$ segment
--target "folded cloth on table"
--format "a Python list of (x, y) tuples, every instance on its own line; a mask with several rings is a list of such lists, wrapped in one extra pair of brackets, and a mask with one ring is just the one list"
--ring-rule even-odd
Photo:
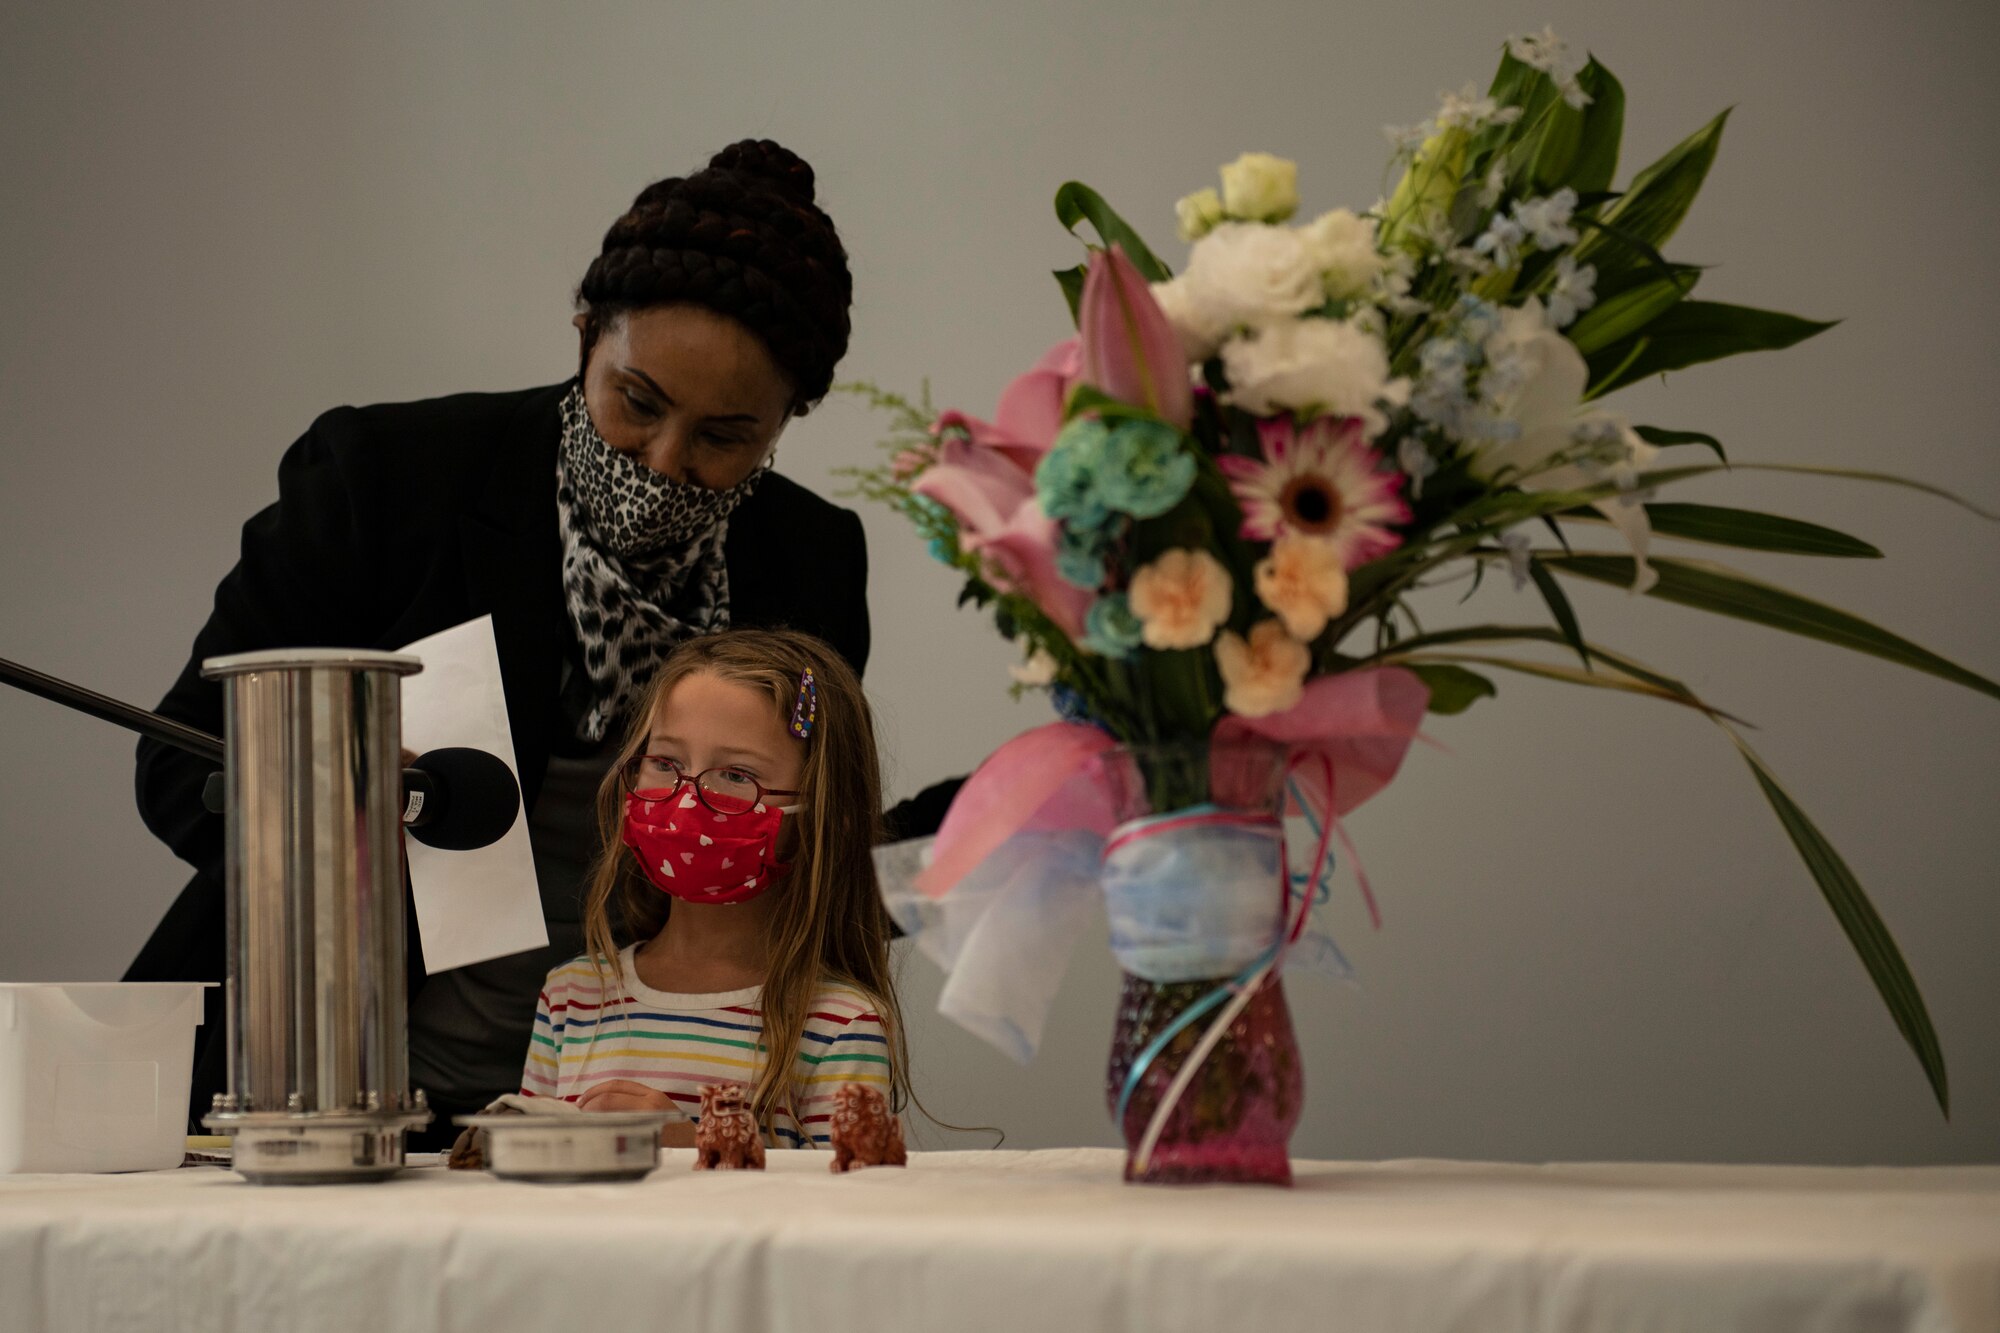
[[(478, 1114), (551, 1115), (561, 1117), (589, 1114), (574, 1104), (558, 1098), (505, 1094), (488, 1103)], [(449, 1169), (477, 1170), (485, 1167), (485, 1132), (477, 1127), (465, 1127), (444, 1159)]]

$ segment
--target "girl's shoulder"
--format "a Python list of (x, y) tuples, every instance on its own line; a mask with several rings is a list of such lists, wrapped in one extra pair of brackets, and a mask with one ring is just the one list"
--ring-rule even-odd
[(891, 1068), (889, 1036), (875, 999), (864, 990), (849, 984), (834, 982), (822, 986), (815, 999), (799, 1041), (797, 1062), (801, 1083), (816, 1095), (829, 1095), (840, 1084), (860, 1083), (887, 1089)]
[(582, 1005), (594, 1007), (602, 1003), (607, 992), (619, 988), (620, 967), (624, 960), (595, 962), (588, 954), (558, 965), (548, 973), (542, 986), (542, 1001), (551, 1009)]
[(877, 1001), (860, 988), (846, 982), (829, 982), (823, 985), (815, 997), (807, 1022), (808, 1029), (835, 1035), (852, 1030), (880, 1030), (883, 1026)]

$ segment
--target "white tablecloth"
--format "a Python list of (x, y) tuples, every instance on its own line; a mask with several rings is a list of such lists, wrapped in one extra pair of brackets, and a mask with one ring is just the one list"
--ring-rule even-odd
[(213, 1167), (133, 1176), (0, 1177), (0, 1326), (13, 1333), (59, 1330), (349, 1331), (575, 1329), (606, 1333), (645, 1329), (870, 1333), (907, 1329), (1057, 1333), (1067, 1330), (1700, 1330), (2000, 1330), (2000, 1167), (1916, 1169), (1298, 1163), (1296, 1188), (1139, 1188), (1121, 1184), (1115, 1151), (915, 1154), (911, 1167), (831, 1177), (822, 1154), (773, 1152), (767, 1173), (694, 1173), (684, 1150), (636, 1186), (527, 1186), (432, 1167), (378, 1185), (260, 1188)]

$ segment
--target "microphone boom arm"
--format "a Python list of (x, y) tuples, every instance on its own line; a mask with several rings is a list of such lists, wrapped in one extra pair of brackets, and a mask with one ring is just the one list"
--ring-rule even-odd
[(225, 753), (222, 740), (211, 734), (70, 683), (9, 660), (0, 657), (0, 680), (27, 692), (125, 728), (159, 742), (206, 759), (217, 765), (223, 764)]

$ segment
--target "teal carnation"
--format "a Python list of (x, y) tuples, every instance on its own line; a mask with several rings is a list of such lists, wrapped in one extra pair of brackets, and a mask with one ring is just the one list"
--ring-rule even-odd
[[(949, 510), (937, 502), (925, 496), (912, 495), (907, 498), (908, 512), (921, 523), (927, 520), (935, 525), (956, 530), (956, 520)], [(928, 543), (928, 550), (933, 559), (947, 565), (955, 564), (952, 547), (942, 535), (932, 537)]]
[(1066, 424), (1036, 470), (1037, 495), (1044, 513), (1070, 527), (1094, 531), (1103, 526), (1111, 516), (1098, 494), (1099, 472), (1111, 432), (1100, 420), (1083, 417)]
[(1085, 632), (1080, 644), (1087, 650), (1111, 658), (1122, 659), (1130, 656), (1142, 643), (1142, 625), (1131, 609), (1125, 593), (1112, 593), (1099, 598), (1090, 607), (1085, 620)]
[(1141, 519), (1157, 517), (1169, 511), (1186, 496), (1196, 476), (1196, 462), (1178, 429), (1159, 421), (1134, 419), (1124, 421), (1111, 431), (1102, 451), (1103, 460), (1097, 474), (1096, 497), (1105, 508)]
[(1106, 575), (1105, 557), (1110, 544), (1108, 532), (1074, 530), (1063, 526), (1058, 531), (1055, 554), (1057, 572), (1067, 582), (1087, 590), (1096, 590), (1104, 583)]

